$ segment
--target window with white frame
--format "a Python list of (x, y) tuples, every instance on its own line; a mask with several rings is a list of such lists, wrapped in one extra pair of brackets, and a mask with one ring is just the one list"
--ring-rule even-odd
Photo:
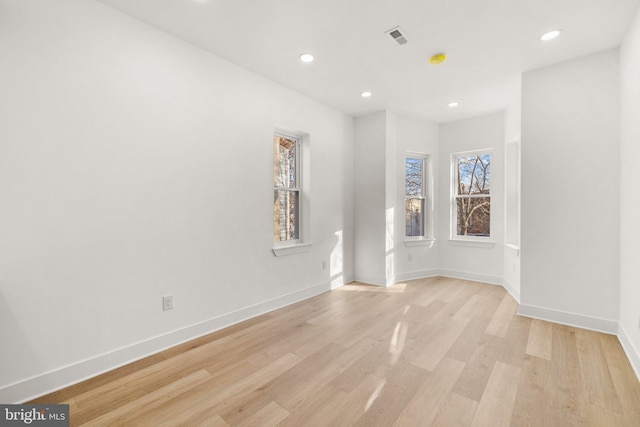
[(284, 242), (293, 243), (300, 240), (300, 227), (301, 173), (300, 169), (301, 149), (300, 138), (279, 134), (274, 134), (274, 243)]
[(492, 154), (488, 149), (474, 152), (456, 153), (452, 155), (453, 182), (452, 187), (452, 235), (453, 239), (478, 238), (491, 237), (491, 162)]
[(426, 191), (426, 168), (427, 162), (426, 156), (412, 155), (407, 155), (405, 161), (405, 237), (426, 237), (426, 206), (427, 202)]

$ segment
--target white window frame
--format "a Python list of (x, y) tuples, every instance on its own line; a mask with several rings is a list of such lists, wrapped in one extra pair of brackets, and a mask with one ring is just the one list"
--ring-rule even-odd
[[(309, 146), (309, 135), (303, 132), (289, 130), (277, 127), (274, 131), (272, 137), (272, 142), (274, 137), (280, 137), (295, 141), (296, 145), (296, 187), (291, 189), (285, 189), (285, 191), (294, 191), (298, 193), (298, 222), (297, 226), (298, 232), (298, 238), (296, 239), (281, 241), (273, 241), (273, 246), (272, 250), (275, 256), (291, 255), (292, 254), (309, 251), (311, 247), (309, 221), (310, 223), (309, 180), (310, 176), (309, 157), (310, 153)], [(273, 190), (284, 190), (273, 185)]]
[[(457, 199), (460, 197), (469, 197), (469, 195), (461, 196), (457, 195), (458, 181), (458, 158), (463, 157), (489, 155), (491, 159), (491, 171), (493, 174), (493, 170), (494, 153), (492, 148), (484, 149), (474, 150), (452, 153), (451, 156), (451, 177), (450, 181), (451, 185), (450, 194), (450, 241), (454, 243), (457, 242), (475, 244), (473, 243), (494, 245), (493, 235), (495, 228), (494, 219), (494, 215), (490, 213), (490, 228), (488, 236), (465, 236), (457, 234), (457, 225), (458, 221), (457, 214)], [(493, 208), (493, 189), (494, 183), (490, 182), (489, 194), (485, 194), (471, 195), (472, 198), (484, 198), (488, 197), (491, 200)]]
[(432, 244), (434, 240), (433, 235), (433, 221), (434, 215), (433, 192), (433, 179), (431, 159), (428, 154), (410, 151), (405, 153), (403, 165), (404, 174), (403, 189), (405, 208), (406, 209), (406, 201), (410, 198), (406, 196), (406, 160), (409, 158), (421, 159), (423, 161), (422, 178), (422, 187), (424, 203), (423, 218), (423, 230), (424, 234), (421, 236), (406, 236), (406, 210), (405, 211), (403, 227), (404, 242), (406, 246), (415, 246), (428, 245)]

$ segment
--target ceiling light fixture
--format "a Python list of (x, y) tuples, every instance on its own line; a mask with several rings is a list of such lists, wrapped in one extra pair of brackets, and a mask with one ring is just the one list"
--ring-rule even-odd
[(366, 98), (368, 98), (372, 96), (372, 93), (369, 91), (365, 91), (361, 93), (361, 97)]
[(560, 29), (555, 29), (546, 32), (540, 36), (540, 40), (544, 41), (548, 41), (552, 40), (556, 38), (561, 34), (562, 30)]
[(309, 63), (314, 61), (314, 57), (312, 54), (308, 53), (304, 53), (300, 55), (300, 60), (305, 63)]
[(455, 108), (459, 106), (459, 102), (457, 101), (453, 101), (448, 103), (448, 107), (453, 108)]
[(432, 56), (429, 61), (432, 64), (437, 65), (442, 63), (445, 62), (446, 58), (446, 54), (444, 53), (439, 53)]

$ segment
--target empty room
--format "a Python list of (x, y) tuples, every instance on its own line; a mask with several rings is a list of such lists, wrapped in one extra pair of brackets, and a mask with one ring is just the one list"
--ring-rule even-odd
[(640, 0), (163, 0), (0, 0), (0, 425), (175, 426), (640, 426), (640, 226)]

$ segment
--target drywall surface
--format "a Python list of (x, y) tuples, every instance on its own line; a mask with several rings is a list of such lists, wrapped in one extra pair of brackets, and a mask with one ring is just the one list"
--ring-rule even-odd
[[(0, 18), (0, 116), (0, 327), (2, 347), (0, 354), (0, 402), (24, 400), (259, 313), (317, 294), (353, 279), (353, 119), (93, 1), (75, 0), (2, 0)], [(273, 253), (273, 133), (275, 126), (309, 134), (310, 178), (305, 184), (311, 195), (310, 251), (276, 258)], [(174, 295), (174, 310), (162, 312), (162, 295)]]
[(386, 286), (386, 266), (385, 262), (386, 224), (385, 210), (386, 200), (386, 164), (387, 112), (383, 111), (355, 119), (355, 159), (354, 166), (355, 176), (354, 180), (355, 194), (354, 222), (355, 226), (355, 279), (365, 283)]
[[(450, 276), (493, 283), (502, 284), (504, 244), (504, 169), (505, 125), (503, 112), (486, 116), (443, 124), (439, 128), (440, 142), (439, 153), (440, 165), (438, 189), (439, 215), (440, 260), (443, 273)], [(492, 153), (491, 178), (491, 237), (486, 239), (494, 243), (481, 245), (451, 240), (451, 184), (452, 180), (451, 157), (453, 153), (483, 149), (490, 149)]]
[(440, 266), (439, 250), (440, 240), (419, 243), (410, 242), (406, 239), (405, 194), (405, 159), (408, 154), (415, 155), (423, 155), (427, 157), (426, 185), (428, 199), (426, 205), (426, 238), (435, 238), (435, 232), (439, 223), (435, 210), (437, 198), (435, 180), (438, 176), (439, 166), (439, 156), (438, 125), (431, 122), (398, 115), (396, 126), (396, 171), (394, 184), (396, 188), (395, 215), (394, 263), (396, 280), (406, 280), (436, 275)]
[(619, 289), (619, 155), (620, 118), (619, 111), (619, 70), (617, 49), (529, 72), (523, 75), (522, 103), (522, 217), (521, 312), (565, 323), (613, 332), (618, 319)]
[[(409, 153), (426, 155), (429, 159), (427, 184), (434, 193), (434, 178), (438, 169), (438, 126), (427, 121), (410, 118), (388, 111), (382, 111), (355, 119), (355, 201), (355, 258), (356, 280), (382, 286), (387, 286), (400, 281), (431, 276), (439, 274), (439, 255), (436, 242), (426, 242), (422, 245), (406, 246), (405, 241), (405, 156)], [(437, 222), (436, 213), (433, 209), (434, 203), (431, 199), (429, 205), (431, 210), (428, 214), (430, 223)]]
[(640, 8), (620, 49), (621, 94), (621, 140), (620, 163), (620, 332), (621, 340), (640, 379), (640, 262), (640, 229), (637, 224), (640, 210), (640, 199), (638, 195), (638, 184), (640, 180), (640, 166), (637, 162), (640, 158), (640, 101)]
[(519, 79), (520, 88), (516, 91), (517, 95), (505, 112), (505, 224), (505, 239), (504, 262), (503, 285), (514, 297), (518, 302), (520, 298), (520, 241), (521, 199), (521, 178), (520, 174), (521, 166), (521, 83)]

